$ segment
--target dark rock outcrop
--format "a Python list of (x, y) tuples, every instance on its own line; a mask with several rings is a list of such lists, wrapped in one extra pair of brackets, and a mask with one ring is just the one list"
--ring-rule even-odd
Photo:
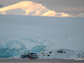
[(66, 52), (62, 50), (58, 50), (60, 51), (57, 51), (57, 53), (66, 53)]
[(22, 54), (20, 58), (30, 58), (31, 57), (33, 59), (37, 59), (38, 58), (37, 53), (28, 53), (30, 54), (23, 55)]
[(2, 6), (4, 5), (0, 5), (0, 8), (4, 7)]

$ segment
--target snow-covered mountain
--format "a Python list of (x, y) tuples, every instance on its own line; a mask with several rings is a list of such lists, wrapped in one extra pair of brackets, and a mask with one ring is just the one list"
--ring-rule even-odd
[(50, 10), (44, 6), (42, 6), (42, 4), (35, 3), (31, 1), (21, 1), (21, 2), (8, 6), (0, 9), (0, 14), (7, 14), (20, 15), (25, 15), (38, 16), (45, 16), (58, 17), (73, 17), (71, 15), (66, 13), (62, 12), (59, 13), (52, 10)]
[(82, 13), (77, 16), (78, 17), (84, 17), (84, 13)]

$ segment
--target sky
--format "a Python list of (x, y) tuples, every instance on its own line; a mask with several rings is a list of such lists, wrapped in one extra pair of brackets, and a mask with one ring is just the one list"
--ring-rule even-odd
[(3, 7), (11, 5), (17, 3), (21, 1), (33, 1), (33, 2), (41, 4), (46, 7), (50, 9), (51, 10), (53, 10), (57, 12), (63, 12), (73, 15), (78, 15), (84, 13), (84, 0), (0, 0), (0, 5), (3, 5)]

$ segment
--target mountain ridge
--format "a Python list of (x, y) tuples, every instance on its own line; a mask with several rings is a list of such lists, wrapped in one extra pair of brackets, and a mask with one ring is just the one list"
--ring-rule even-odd
[(44, 6), (42, 6), (42, 4), (35, 3), (31, 1), (22, 1), (20, 2), (6, 7), (1, 8), (0, 10), (0, 14), (6, 14), (19, 15), (25, 15), (38, 16), (44, 16), (57, 17), (73, 17), (71, 15), (63, 12), (58, 12), (60, 13), (53, 11), (55, 10), (50, 10)]

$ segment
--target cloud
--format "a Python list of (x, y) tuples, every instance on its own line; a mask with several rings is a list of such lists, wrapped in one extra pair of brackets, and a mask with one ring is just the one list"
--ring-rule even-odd
[(21, 15), (26, 15), (39, 16), (44, 16), (57, 17), (73, 17), (71, 15), (63, 12), (58, 12), (60, 13), (53, 11), (55, 10), (50, 10), (44, 6), (42, 6), (42, 4), (35, 3), (31, 1), (21, 1), (21, 2), (8, 6), (0, 9), (0, 14), (8, 14)]

